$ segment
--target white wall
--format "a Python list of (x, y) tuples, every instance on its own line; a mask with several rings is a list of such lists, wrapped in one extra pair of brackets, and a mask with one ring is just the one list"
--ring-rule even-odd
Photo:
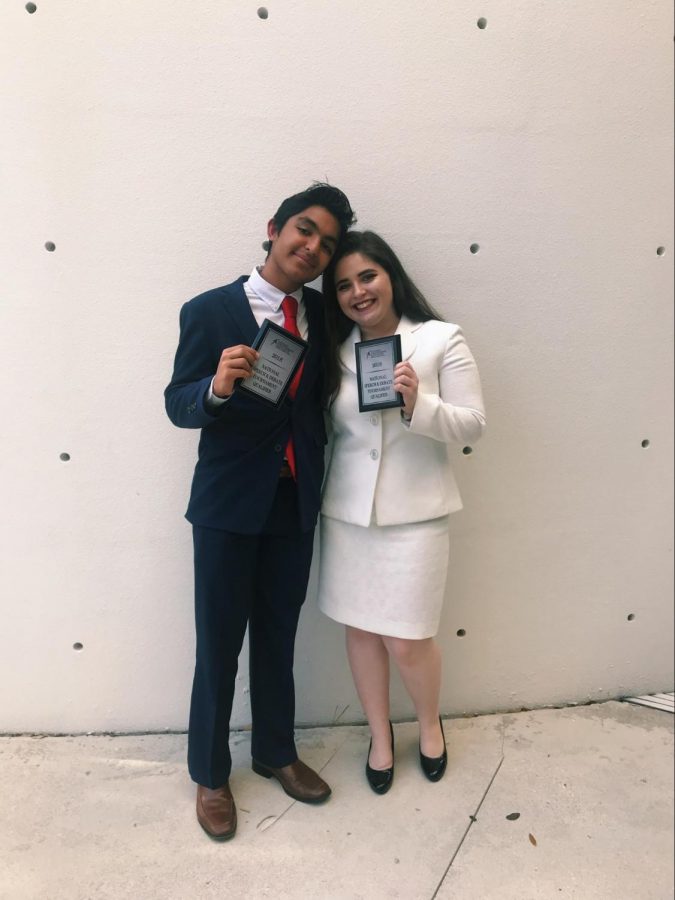
[[(198, 434), (173, 428), (163, 413), (162, 389), (170, 376), (180, 305), (192, 295), (230, 280), (261, 262), (265, 223), (283, 197), (324, 176), (348, 192), (362, 225), (389, 238), (431, 301), (464, 328), (481, 368), (489, 414), (489, 434), (470, 456), (455, 454), (466, 510), (454, 517), (451, 574), (440, 638), (445, 656), (444, 713), (508, 709), (672, 689), (671, 312), (673, 242), (671, 85), (673, 25), (669, 0), (418, 0), (270, 0), (265, 21), (249, 3), (220, 0), (38, 0), (34, 15), (18, 0), (0, 7), (2, 111), (0, 174), (3, 198), (0, 314), (1, 558), (0, 729), (49, 731), (184, 728), (193, 655), (190, 531), (183, 518)], [(312, 587), (298, 636), (298, 722), (355, 721), (361, 716), (343, 656), (341, 629), (318, 614)], [(242, 664), (233, 724), (248, 721), (245, 668)], [(412, 707), (396, 684), (394, 714), (408, 716)]]

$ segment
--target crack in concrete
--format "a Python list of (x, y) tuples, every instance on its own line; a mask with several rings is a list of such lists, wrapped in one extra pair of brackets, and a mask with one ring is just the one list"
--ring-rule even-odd
[(463, 834), (445, 870), (430, 899), (435, 900), (444, 882), (451, 867), (471, 829), (476, 822), (478, 814), (504, 761), (503, 748), (502, 742), (502, 755), (496, 768), (475, 810), (473, 814), (469, 817), (470, 821)]
[(506, 738), (506, 734), (509, 723), (502, 722), (501, 725), (502, 736), (501, 749), (501, 756), (503, 760), (504, 754), (505, 742)]
[(337, 724), (342, 717), (350, 707), (350, 704), (347, 704), (342, 710), (339, 714), (337, 714), (338, 706), (335, 707), (334, 715), (332, 725)]

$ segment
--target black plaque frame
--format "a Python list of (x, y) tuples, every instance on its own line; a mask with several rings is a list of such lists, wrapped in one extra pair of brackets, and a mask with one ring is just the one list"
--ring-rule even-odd
[[(304, 360), (309, 346), (305, 340), (292, 333), (268, 319), (265, 319), (251, 345), (253, 349), (260, 351), (261, 346), (266, 349), (269, 341), (273, 342), (278, 338), (283, 338), (284, 341), (292, 343), (300, 349), (297, 359), (290, 369), (284, 373), (285, 383), (273, 399), (249, 387), (247, 383), (250, 379), (240, 379), (236, 390), (243, 391), (250, 396), (254, 397), (269, 406), (277, 408), (284, 402), (293, 379)], [(253, 371), (264, 362), (275, 367), (273, 362), (261, 356), (253, 367)]]
[[(393, 367), (398, 363), (402, 361), (401, 341), (399, 333), (393, 335), (355, 343), (357, 384), (358, 388), (359, 412), (366, 412), (375, 410), (402, 407), (404, 403), (402, 395), (396, 391), (395, 399), (368, 403), (364, 402), (364, 379), (362, 355), (385, 345), (391, 344), (392, 350)], [(392, 380), (393, 378), (393, 368), (392, 366)]]

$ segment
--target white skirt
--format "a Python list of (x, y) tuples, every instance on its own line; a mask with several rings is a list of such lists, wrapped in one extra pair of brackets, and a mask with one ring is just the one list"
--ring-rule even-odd
[(372, 524), (366, 528), (321, 516), (321, 533), (319, 607), (328, 616), (338, 622), (381, 635), (411, 639), (429, 638), (437, 634), (446, 584), (449, 556), (448, 516), (417, 523), (394, 526), (379, 526)]

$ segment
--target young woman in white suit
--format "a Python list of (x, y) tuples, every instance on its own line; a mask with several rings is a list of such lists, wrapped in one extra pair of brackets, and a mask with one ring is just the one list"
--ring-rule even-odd
[[(327, 400), (334, 435), (322, 506), (319, 605), (325, 614), (346, 626), (346, 646), (353, 678), (372, 733), (366, 768), (367, 781), (376, 793), (387, 793), (394, 778), (394, 736), (389, 717), (389, 663), (393, 659), (416, 709), (420, 732), (419, 748), (422, 771), (431, 782), (441, 779), (447, 766), (447, 752), (439, 708), (441, 657), (434, 638), (438, 628), (448, 568), (448, 516), (462, 505), (450, 463), (450, 446), (473, 444), (483, 433), (485, 417), (477, 366), (458, 326), (442, 321), (405, 272), (393, 250), (374, 232), (350, 232), (346, 235), (324, 275), (324, 293), (329, 339), (327, 366)], [(358, 405), (355, 342), (396, 334), (401, 336), (402, 362), (396, 366), (394, 387), (403, 396), (403, 408), (361, 413)]]

